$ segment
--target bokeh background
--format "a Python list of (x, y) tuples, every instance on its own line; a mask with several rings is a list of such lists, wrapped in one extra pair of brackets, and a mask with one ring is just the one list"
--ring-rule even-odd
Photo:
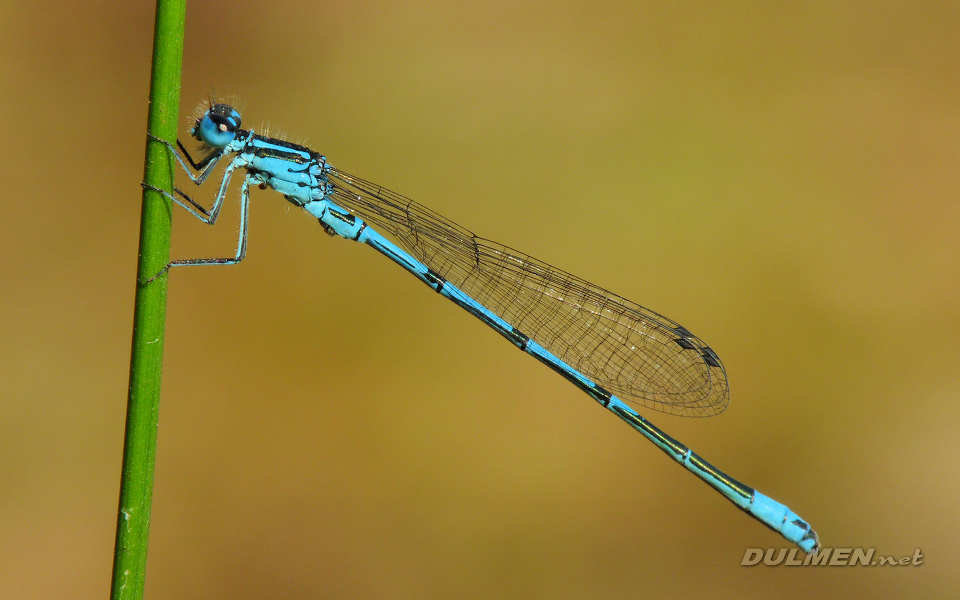
[[(783, 540), (740, 512), (570, 385), (369, 249), (325, 236), (314, 220), (273, 193), (254, 191), (248, 259), (237, 267), (182, 269), (171, 275), (147, 598), (467, 598), (800, 597), (955, 598), (960, 591), (960, 438), (960, 175), (960, 5), (954, 2), (658, 3), (590, 2), (232, 2), (191, 2), (185, 48), (181, 136), (197, 106), (212, 93), (236, 99), (246, 125), (307, 143), (346, 170), (411, 196), (480, 234), (507, 243), (677, 319), (719, 351), (729, 373), (733, 402), (722, 416), (700, 420), (646, 415), (729, 474), (787, 504), (814, 525), (827, 547), (874, 547), (878, 556), (925, 555), (920, 567), (741, 567), (746, 547), (787, 547)], [(0, 598), (105, 598), (109, 588), (124, 421), (153, 17), (151, 2), (38, 2), (6, 2), (0, 12), (0, 121), (2, 132), (0, 239)], [(176, 212), (174, 256), (225, 255), (235, 247), (236, 202), (212, 229)]]

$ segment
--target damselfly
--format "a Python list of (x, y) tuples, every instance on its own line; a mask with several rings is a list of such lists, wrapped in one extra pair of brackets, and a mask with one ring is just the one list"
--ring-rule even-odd
[[(144, 184), (148, 188), (160, 192), (209, 225), (217, 221), (233, 173), (239, 169), (246, 171), (240, 190), (240, 234), (236, 254), (231, 257), (172, 261), (147, 284), (172, 266), (239, 263), (246, 253), (250, 184), (279, 191), (287, 200), (315, 216), (328, 234), (367, 244), (394, 261), (432, 289), (469, 312), (519, 348), (574, 384), (744, 511), (810, 553), (818, 548), (818, 537), (809, 525), (785, 506), (724, 474), (638, 414), (624, 400), (665, 413), (705, 417), (722, 412), (728, 403), (729, 391), (725, 370), (717, 354), (699, 338), (674, 321), (586, 281), (505, 246), (480, 237), (414, 201), (333, 167), (324, 157), (306, 147), (241, 129), (241, 115), (230, 105), (216, 103), (197, 120), (190, 134), (209, 152), (196, 162), (178, 139), (177, 148), (162, 140), (195, 184), (204, 184), (222, 159), (229, 157), (217, 194), (209, 211), (174, 187), (175, 194)], [(394, 237), (395, 243), (382, 236), (378, 229)]]

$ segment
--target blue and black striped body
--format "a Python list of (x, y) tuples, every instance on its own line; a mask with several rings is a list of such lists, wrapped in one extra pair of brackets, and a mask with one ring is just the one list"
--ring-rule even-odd
[(244, 140), (243, 147), (234, 160), (247, 171), (252, 179), (283, 194), (286, 199), (298, 206), (303, 206), (310, 202), (321, 200), (326, 196), (328, 190), (325, 175), (326, 163), (324, 157), (302, 146), (240, 130), (237, 140)]
[(668, 455), (718, 491), (740, 508), (807, 552), (815, 551), (819, 545), (817, 535), (808, 524), (784, 505), (735, 480), (711, 465), (685, 446), (649, 422), (621, 400), (558, 358), (482, 305), (435, 273), (347, 211), (329, 202), (318, 201), (306, 204), (304, 208), (319, 219), (326, 229), (340, 236), (367, 244), (397, 263), (424, 283), (480, 320), (520, 349), (555, 371), (631, 426)]
[[(216, 219), (232, 172), (240, 168), (247, 172), (241, 191), (241, 236), (236, 258), (175, 261), (171, 266), (191, 264), (233, 264), (244, 257), (249, 186), (270, 187), (317, 218), (327, 233), (369, 245), (493, 329), (520, 349), (561, 375), (743, 510), (809, 553), (818, 549), (818, 538), (810, 526), (785, 506), (724, 474), (641, 416), (620, 397), (663, 411), (696, 416), (716, 414), (726, 406), (728, 390), (724, 368), (715, 352), (678, 323), (530, 257), (485, 240), (411, 200), (333, 168), (323, 156), (305, 147), (240, 129), (240, 116), (233, 108), (223, 104), (213, 106), (194, 127), (193, 135), (214, 150), (199, 163), (194, 163), (181, 144), (187, 160), (198, 172), (195, 176), (178, 153), (176, 157), (195, 183), (202, 184), (220, 159), (230, 156), (213, 209), (207, 211), (185, 196), (190, 206), (167, 194), (200, 219), (212, 224)], [(399, 245), (381, 235), (379, 227), (397, 238)]]

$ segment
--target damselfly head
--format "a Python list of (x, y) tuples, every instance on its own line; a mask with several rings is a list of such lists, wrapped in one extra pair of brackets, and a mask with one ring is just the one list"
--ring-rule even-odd
[(240, 114), (232, 106), (225, 104), (216, 104), (211, 107), (201, 118), (197, 120), (191, 133), (194, 138), (213, 148), (223, 148), (235, 138), (241, 124)]

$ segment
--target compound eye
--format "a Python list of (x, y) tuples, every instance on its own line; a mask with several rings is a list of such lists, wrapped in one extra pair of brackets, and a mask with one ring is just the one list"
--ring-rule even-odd
[(232, 122), (227, 118), (215, 114), (211, 114), (209, 118), (215, 126), (218, 132), (223, 133), (228, 133), (235, 132), (236, 128)]
[(210, 109), (209, 114), (214, 121), (219, 125), (223, 124), (226, 128), (222, 131), (235, 131), (240, 127), (241, 121), (240, 114), (232, 106), (225, 104), (217, 104)]
[(214, 148), (223, 148), (235, 139), (241, 122), (239, 113), (229, 105), (219, 104), (212, 107), (197, 123), (192, 133), (195, 138)]

